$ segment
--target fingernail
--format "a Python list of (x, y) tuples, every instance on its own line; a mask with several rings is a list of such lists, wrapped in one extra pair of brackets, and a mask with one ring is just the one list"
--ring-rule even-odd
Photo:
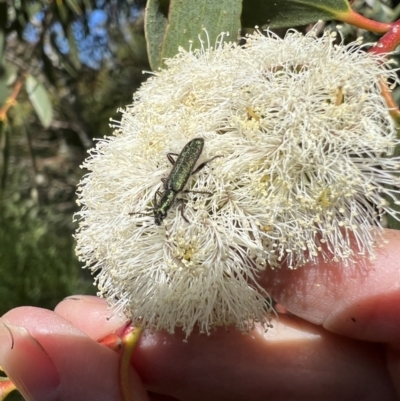
[(94, 304), (99, 305), (97, 304), (103, 305), (107, 305), (105, 299), (97, 297), (98, 296), (82, 295), (72, 295), (74, 296), (69, 296), (65, 298), (64, 297), (64, 301), (78, 301), (83, 302), (89, 304)]
[(57, 399), (58, 388), (60, 384), (60, 378), (52, 361), (41, 346), (29, 333), (25, 328), (8, 324), (0, 323), (0, 364), (8, 376), (16, 386), (26, 400), (33, 401), (48, 401)]

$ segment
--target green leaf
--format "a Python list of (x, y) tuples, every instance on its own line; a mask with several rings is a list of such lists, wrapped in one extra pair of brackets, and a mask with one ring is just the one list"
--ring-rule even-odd
[(40, 83), (32, 76), (28, 74), (25, 84), (27, 93), (32, 104), (42, 124), (45, 128), (49, 127), (52, 120), (53, 110), (49, 95), (47, 91), (44, 86)]
[(392, 93), (392, 95), (397, 105), (400, 105), (400, 87), (398, 87), (400, 86), (396, 87)]
[(24, 4), (23, 2), (24, 9), (27, 13), (29, 18), (30, 19), (36, 16), (37, 13), (40, 12), (44, 5), (39, 2), (25, 2)]
[(153, 70), (157, 70), (160, 66), (162, 58), (162, 47), (164, 35), (168, 25), (168, 21), (167, 19), (160, 10), (158, 0), (148, 0), (146, 8), (145, 19), (145, 31), (147, 46), (148, 56), (150, 65)]
[(77, 45), (72, 26), (72, 24), (69, 24), (67, 30), (67, 34), (69, 46), (70, 47), (69, 58), (75, 70), (80, 70), (81, 68), (81, 63), (79, 57), (79, 53)]
[(67, 4), (71, 11), (73, 11), (75, 14), (80, 15), (82, 14), (82, 11), (77, 0), (65, 0)]
[(213, 0), (187, 0), (183, 1), (177, 0), (171, 0), (168, 9), (169, 11), (167, 16), (162, 11), (166, 9), (165, 5), (165, 1), (155, 0), (148, 0), (145, 18), (145, 28), (148, 52), (150, 64), (153, 70), (156, 70), (163, 65), (163, 59), (172, 57), (176, 55), (180, 46), (187, 49), (189, 48), (190, 42), (194, 42), (192, 48), (200, 47), (200, 43), (198, 38), (200, 34), (205, 41), (206, 38), (203, 32), (204, 27), (207, 31), (211, 46), (214, 45), (218, 36), (222, 32), (230, 32), (230, 40), (236, 40), (240, 28), (241, 0), (221, 0), (217, 1)]
[(13, 85), (17, 79), (18, 75), (18, 71), (16, 66), (15, 65), (10, 63), (7, 63), (4, 65), (5, 69), (5, 80), (7, 87), (9, 87)]
[[(387, 214), (387, 228), (393, 229), (400, 230), (400, 222), (389, 214)], [(397, 205), (391, 205), (391, 208), (397, 211), (398, 212), (400, 212), (400, 207)]]
[(3, 56), (4, 47), (5, 39), (5, 30), (7, 23), (7, 4), (5, 0), (0, 0), (0, 64), (1, 64)]
[(317, 22), (319, 20), (324, 20), (335, 19), (338, 14), (342, 14), (350, 11), (350, 7), (347, 0), (276, 0), (272, 1), (264, 0), (243, 0), (242, 25), (246, 27), (254, 27), (255, 25), (266, 26), (273, 28), (298, 26)]
[(0, 76), (0, 107), (1, 109), (4, 105), (9, 93), (7, 86), (7, 78), (6, 74), (2, 74), (4, 75)]
[(68, 10), (65, 6), (63, 2), (59, 2), (57, 1), (56, 3), (61, 24), (65, 25), (68, 21)]
[(4, 48), (5, 38), (4, 31), (0, 29), (0, 65), (2, 62)]

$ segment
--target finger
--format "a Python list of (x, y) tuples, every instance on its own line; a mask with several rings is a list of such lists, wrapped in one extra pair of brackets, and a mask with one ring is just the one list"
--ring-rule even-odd
[(7, 375), (19, 390), (26, 400), (40, 400), (44, 401), (53, 400), (55, 394), (59, 393), (60, 379), (54, 364), (41, 347), (28, 332), (25, 328), (7, 324), (0, 323), (0, 364), (7, 374)]
[(266, 271), (261, 278), (260, 282), (273, 298), (285, 306), (290, 312), (314, 324), (321, 325), (330, 331), (358, 339), (383, 342), (397, 342), (400, 337), (400, 271), (399, 267), (400, 249), (400, 231), (386, 230), (385, 235), (386, 244), (376, 250), (376, 260), (372, 261), (365, 259), (360, 260), (358, 264), (346, 266), (342, 263), (326, 263), (322, 262), (317, 265), (308, 265), (295, 270), (283, 269)]
[(209, 336), (192, 334), (187, 343), (183, 342), (184, 336), (161, 333), (145, 334), (133, 354), (132, 362), (145, 384), (151, 391), (168, 395), (183, 401), (222, 400), (238, 401), (242, 400), (263, 401), (270, 399), (275, 401), (298, 400), (353, 400), (364, 401), (381, 399), (387, 401), (396, 399), (386, 366), (384, 349), (383, 345), (356, 341), (330, 333), (293, 316), (285, 316), (281, 317), (266, 334), (260, 327), (245, 336), (234, 329), (228, 332), (221, 328)]
[[(126, 326), (127, 320), (125, 316), (118, 314), (112, 313), (105, 300), (97, 297), (89, 296), (75, 295), (65, 299), (57, 305), (55, 312), (69, 321), (76, 327), (83, 331), (91, 337), (97, 340), (101, 339), (113, 332), (118, 332), (120, 328)], [(149, 393), (148, 395), (151, 401), (178, 401), (175, 398), (159, 394)]]
[[(335, 395), (341, 400), (348, 394), (350, 400), (361, 386), (367, 394), (386, 394), (389, 401), (393, 393), (385, 364), (384, 350), (382, 346), (375, 344), (363, 344), (334, 335), (289, 316), (282, 316), (277, 324), (265, 334), (259, 330), (245, 336), (234, 330), (228, 333), (221, 329), (209, 337), (192, 335), (186, 345), (182, 336), (171, 336), (161, 333), (143, 336), (136, 348), (132, 360), (138, 372), (151, 390), (181, 399), (193, 399), (193, 390), (199, 393), (199, 399), (221, 399), (229, 386), (227, 399), (263, 399), (269, 391), (283, 398), (296, 400), (295, 389), (299, 382), (300, 389), (309, 387), (303, 381), (305, 372), (315, 371), (312, 378), (327, 392), (319, 393), (314, 390), (314, 383), (308, 392), (299, 392), (298, 399), (315, 399), (319, 397)], [(107, 306), (104, 301), (94, 302), (89, 298), (87, 303), (84, 299), (63, 301), (63, 308), (56, 308), (61, 312), (73, 308), (74, 313), (70, 317), (79, 324), (82, 320), (78, 315), (87, 316), (91, 315), (104, 316), (100, 319), (89, 318), (93, 325), (104, 325), (104, 318), (108, 312)], [(286, 380), (293, 382), (293, 391), (288, 393), (286, 387)], [(368, 385), (360, 384), (368, 380)], [(246, 392), (249, 398), (243, 398)], [(248, 389), (250, 382), (252, 390)], [(201, 392), (197, 388), (204, 388)]]
[(125, 325), (129, 320), (122, 314), (118, 314), (110, 310), (105, 300), (94, 296), (75, 295), (65, 299), (59, 303), (55, 309), (56, 313), (72, 323), (77, 328), (81, 330), (90, 337), (97, 341), (116, 331)]
[[(38, 308), (24, 307), (15, 309), (9, 312), (0, 319), (3, 328), (0, 332), (0, 363), (11, 380), (15, 382), (27, 400), (34, 400), (41, 401), (46, 400), (85, 401), (89, 399), (114, 401), (121, 400), (118, 385), (118, 354), (97, 343), (54, 312)], [(136, 373), (132, 370), (131, 379), (135, 400), (147, 401), (148, 397)]]
[(180, 401), (173, 397), (172, 397), (164, 395), (153, 393), (150, 392), (149, 395), (151, 401)]

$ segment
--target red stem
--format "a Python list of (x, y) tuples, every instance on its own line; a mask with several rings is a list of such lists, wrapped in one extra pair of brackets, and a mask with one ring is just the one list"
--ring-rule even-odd
[[(377, 43), (368, 51), (376, 54), (387, 54), (394, 51), (400, 43), (400, 20), (393, 23), (389, 31), (381, 37)], [(393, 98), (391, 90), (389, 88), (387, 83), (382, 81), (380, 85), (381, 87), (381, 93), (385, 100), (391, 114), (395, 121), (400, 122), (400, 111), (394, 99)]]
[(365, 17), (350, 9), (349, 11), (338, 13), (334, 16), (337, 20), (350, 24), (359, 28), (374, 32), (379, 34), (383, 34), (387, 32), (391, 29), (392, 25), (391, 23), (384, 23), (372, 20)]
[(372, 47), (369, 51), (378, 54), (382, 54), (389, 53), (395, 50), (400, 43), (400, 20), (395, 22), (391, 26), (390, 30), (384, 35), (380, 38), (376, 45)]
[(0, 121), (4, 121), (6, 119), (6, 115), (10, 107), (14, 105), (16, 103), (16, 99), (21, 89), (23, 83), (22, 79), (15, 83), (13, 90), (11, 94), (7, 99), (2, 109), (0, 109)]
[[(374, 46), (368, 51), (377, 54), (387, 54), (394, 51), (400, 43), (400, 20), (393, 23), (383, 23), (371, 20), (362, 16), (351, 9), (348, 11), (336, 15), (337, 19), (355, 26), (364, 29), (377, 33), (384, 34)], [(385, 100), (392, 116), (396, 121), (400, 121), (400, 111), (397, 106), (389, 89), (387, 83), (381, 81), (381, 93)]]

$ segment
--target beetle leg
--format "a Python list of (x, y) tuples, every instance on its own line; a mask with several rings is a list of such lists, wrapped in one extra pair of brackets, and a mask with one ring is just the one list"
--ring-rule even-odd
[(129, 212), (129, 214), (128, 212), (129, 216), (137, 215), (146, 216), (150, 216), (154, 217), (154, 213), (153, 212), (151, 213), (134, 212)]
[(213, 195), (213, 193), (206, 191), (201, 191), (189, 190), (180, 191), (183, 193), (195, 193), (204, 194)]
[(154, 209), (157, 204), (157, 195), (160, 196), (161, 196), (161, 192), (158, 190), (157, 190), (154, 195), (153, 204), (153, 212), (151, 213), (133, 212), (128, 213), (130, 216), (135, 215), (150, 216), (154, 216)]
[(173, 153), (168, 153), (167, 156), (168, 159), (172, 165), (175, 165), (176, 160), (174, 160), (172, 156), (179, 156), (179, 154)]
[(185, 203), (184, 199), (180, 198), (176, 199), (176, 202), (178, 202), (181, 204), (178, 206), (180, 209), (181, 215), (186, 222), (190, 224), (190, 222), (187, 218), (184, 213)]
[(220, 157), (224, 157), (221, 155), (217, 155), (212, 158), (201, 163), (196, 169), (192, 171), (191, 175), (195, 174), (204, 168), (206, 165), (207, 164), (216, 158)]

